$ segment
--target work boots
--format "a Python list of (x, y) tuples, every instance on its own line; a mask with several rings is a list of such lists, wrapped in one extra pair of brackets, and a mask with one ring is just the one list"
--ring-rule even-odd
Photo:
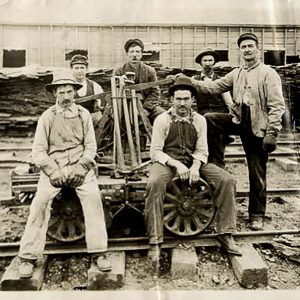
[(241, 256), (242, 254), (242, 253), (239, 246), (236, 243), (233, 238), (231, 234), (221, 234), (217, 236), (218, 240), (221, 244), (226, 250), (229, 254), (234, 255)]
[(260, 216), (256, 216), (254, 217), (250, 217), (250, 226), (249, 224), (250, 229), (254, 231), (263, 230), (264, 224), (264, 217)]
[(112, 267), (111, 268), (111, 263), (109, 259), (107, 259), (106, 255), (101, 253), (102, 254), (93, 255), (92, 258), (93, 262), (95, 263), (97, 267), (100, 271), (105, 272), (111, 271)]
[(31, 260), (25, 259), (20, 258), (19, 273), (20, 277), (23, 278), (28, 278), (32, 277), (34, 270), (35, 264), (35, 260)]

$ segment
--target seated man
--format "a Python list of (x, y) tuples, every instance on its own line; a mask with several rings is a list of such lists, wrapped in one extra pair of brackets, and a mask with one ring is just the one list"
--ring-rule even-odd
[[(135, 84), (151, 82), (157, 81), (157, 77), (154, 68), (145, 64), (141, 61), (143, 53), (144, 47), (143, 42), (139, 39), (129, 39), (124, 46), (127, 58), (127, 62), (113, 71), (113, 76), (119, 76), (126, 75), (126, 73), (134, 74), (134, 79), (133, 80)], [(160, 92), (159, 87), (155, 86), (148, 89), (142, 91), (143, 102), (143, 106), (145, 110), (149, 113), (148, 117), (151, 124), (153, 125), (154, 119), (161, 113), (165, 110), (158, 105), (158, 101), (160, 97)]]
[(95, 135), (90, 114), (86, 109), (74, 103), (74, 96), (76, 91), (83, 86), (77, 83), (68, 72), (54, 74), (53, 82), (46, 85), (46, 90), (53, 93), (56, 98), (56, 104), (45, 111), (40, 118), (36, 130), (33, 147), (33, 157), (36, 163), (41, 169), (41, 173), (37, 188), (37, 193), (31, 204), (30, 213), (20, 245), (19, 255), (20, 261), (19, 273), (21, 277), (32, 277), (36, 260), (42, 255), (45, 246), (46, 236), (52, 201), (64, 186), (74, 187), (82, 205), (85, 222), (86, 233), (87, 251), (92, 254), (94, 263), (103, 271), (111, 270), (110, 263), (104, 255), (107, 248), (107, 235), (103, 209), (94, 170), (96, 149)]
[(145, 205), (145, 212), (146, 224), (149, 237), (150, 248), (147, 256), (152, 260), (157, 262), (159, 259), (160, 249), (160, 245), (163, 241), (163, 201), (165, 196), (167, 184), (177, 175), (182, 179), (192, 183), (198, 181), (201, 174), (206, 181), (214, 188), (214, 193), (217, 209), (217, 227), (218, 237), (220, 241), (226, 248), (229, 253), (236, 255), (241, 255), (239, 248), (235, 243), (231, 235), (236, 229), (235, 190), (235, 183), (233, 178), (229, 173), (213, 164), (207, 162), (208, 151), (207, 148), (206, 125), (205, 118), (196, 112), (192, 112), (191, 107), (197, 93), (195, 88), (188, 77), (179, 77), (169, 89), (169, 94), (173, 104), (171, 108), (157, 117), (154, 123), (150, 152), (150, 154), (153, 164), (150, 169), (150, 173), (147, 185)]

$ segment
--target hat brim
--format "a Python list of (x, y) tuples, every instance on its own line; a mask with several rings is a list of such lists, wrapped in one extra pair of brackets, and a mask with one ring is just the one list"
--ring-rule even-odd
[(195, 62), (199, 64), (201, 64), (201, 59), (202, 61), (203, 56), (210, 55), (212, 55), (214, 57), (215, 63), (216, 63), (220, 61), (220, 57), (219, 54), (213, 51), (208, 51), (201, 53), (195, 58)]
[(46, 91), (50, 92), (54, 91), (52, 90), (58, 86), (65, 85), (72, 85), (75, 89), (76, 91), (83, 87), (83, 85), (79, 83), (67, 82), (66, 80), (66, 82), (50, 84), (46, 84), (45, 87)]
[(176, 84), (172, 86), (171, 86), (168, 91), (169, 96), (173, 96), (175, 91), (178, 90), (187, 90), (191, 91), (192, 95), (192, 96), (196, 97), (198, 92), (197, 93), (197, 89), (192, 85), (184, 84), (180, 84), (176, 85)]

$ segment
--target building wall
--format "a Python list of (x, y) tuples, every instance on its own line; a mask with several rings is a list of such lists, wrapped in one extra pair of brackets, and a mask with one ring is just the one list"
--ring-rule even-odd
[(281, 26), (277, 27), (263, 26), (248, 27), (244, 26), (227, 26), (171, 25), (114, 25), (110, 26), (80, 25), (28, 25), (1, 24), (0, 29), (0, 67), (3, 67), (3, 50), (20, 49), (26, 49), (26, 65), (37, 64), (42, 66), (67, 67), (68, 63), (65, 58), (66, 53), (76, 49), (87, 50), (91, 66), (98, 68), (110, 68), (119, 64), (124, 58), (123, 44), (129, 38), (140, 38), (145, 42), (146, 50), (160, 50), (159, 62), (165, 66), (180, 68), (195, 68), (194, 59), (200, 49), (206, 46), (221, 50), (228, 50), (229, 63), (236, 66), (240, 61), (238, 49), (236, 42), (238, 36), (243, 32), (253, 32), (259, 37), (262, 55), (266, 50), (285, 50), (285, 57), (291, 55), (295, 56), (300, 54), (300, 26)]

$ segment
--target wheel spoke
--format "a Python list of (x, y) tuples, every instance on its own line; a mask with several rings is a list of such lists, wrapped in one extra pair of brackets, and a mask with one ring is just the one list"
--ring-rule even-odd
[(165, 217), (164, 215), (164, 222), (168, 222), (172, 219), (177, 215), (177, 211), (175, 210), (170, 211)]
[(166, 193), (165, 198), (167, 200), (174, 203), (178, 203), (180, 202), (178, 198), (175, 196), (169, 193)]

